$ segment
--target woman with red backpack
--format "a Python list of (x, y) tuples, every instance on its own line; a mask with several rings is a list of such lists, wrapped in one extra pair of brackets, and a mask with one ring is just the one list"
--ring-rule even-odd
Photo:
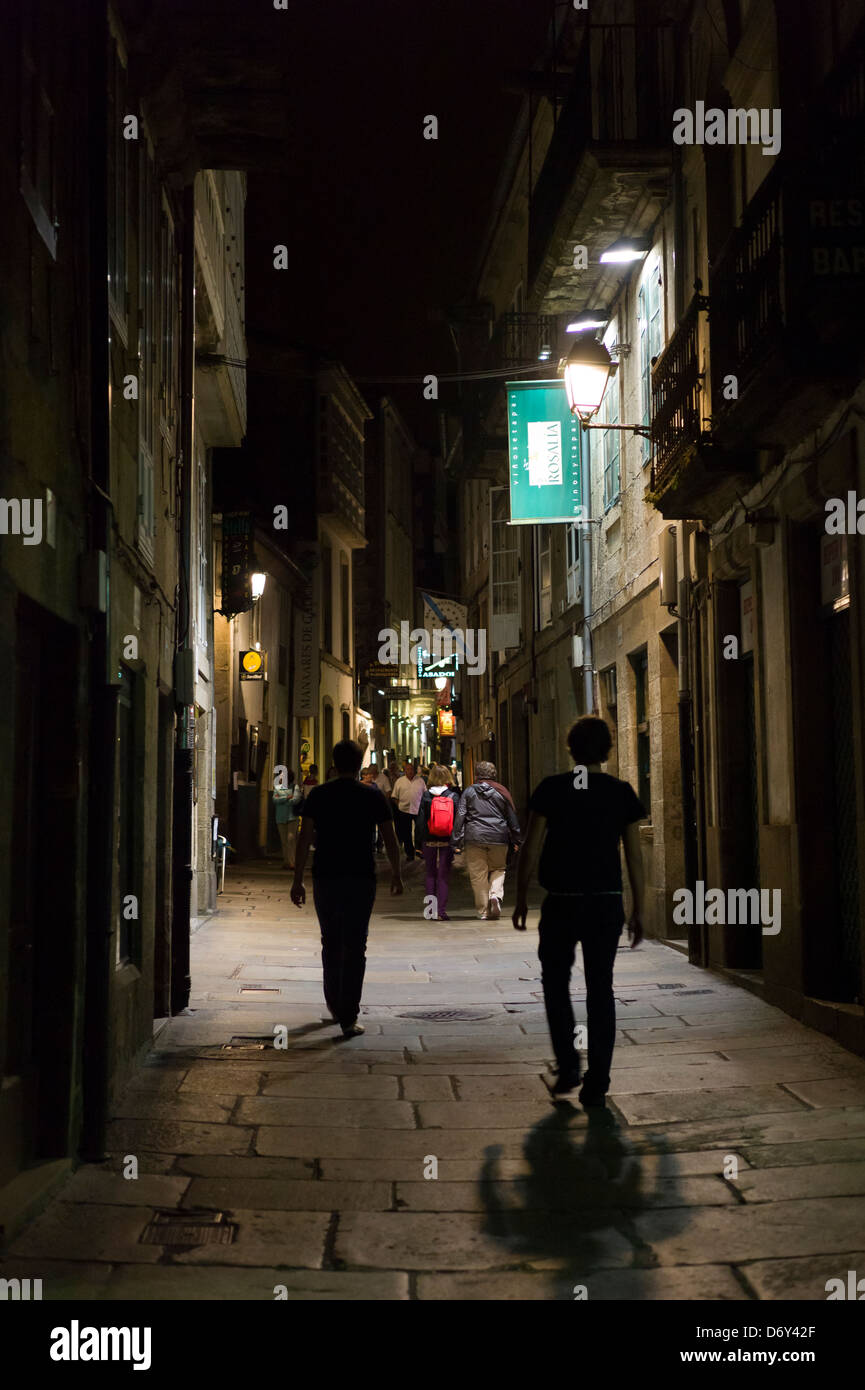
[(432, 898), (432, 913), (428, 915), (430, 920), (449, 921), (445, 907), (448, 899), (450, 870), (454, 855), (452, 833), (460, 796), (449, 767), (435, 764), (430, 771), (428, 786), (423, 794), (416, 820), (416, 825), (425, 864), (425, 890), (427, 898)]

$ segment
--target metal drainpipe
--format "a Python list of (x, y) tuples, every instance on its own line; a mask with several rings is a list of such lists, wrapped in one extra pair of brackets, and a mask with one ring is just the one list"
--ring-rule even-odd
[[(586, 524), (581, 530), (581, 561), (583, 597), (583, 667), (585, 714), (597, 713), (595, 695), (590, 617), (592, 610), (592, 560), (591, 527)], [(581, 473), (581, 503), (584, 518), (591, 516), (591, 462), (588, 430), (581, 430), (585, 447), (581, 451), (582, 466)]]
[[(183, 202), (181, 288), (181, 384), (180, 457), (181, 461), (180, 516), (181, 568), (177, 625), (177, 652), (188, 650), (191, 638), (191, 610), (193, 582), (191, 567), (191, 534), (193, 499), (193, 409), (195, 333), (194, 208), (194, 182), (184, 187)], [(190, 734), (189, 705), (179, 705), (174, 759), (172, 871), (172, 910), (170, 1003), (172, 1016), (181, 1012), (188, 1006), (191, 987), (190, 964), (190, 906), (192, 882), (193, 750)]]
[[(693, 707), (691, 684), (690, 625), (689, 620), (690, 582), (682, 577), (678, 585), (678, 716), (682, 801), (685, 885), (694, 894), (697, 875), (697, 838), (694, 784)], [(699, 963), (703, 957), (700, 926), (689, 927), (689, 959)], [(687, 555), (688, 535), (684, 534), (684, 554)]]
[[(114, 860), (116, 686), (109, 684), (110, 630), (110, 587), (105, 612), (92, 615), (90, 648), (87, 813), (86, 959), (84, 981), (84, 1050), (81, 1155), (86, 1161), (104, 1161), (111, 1049), (112, 907), (112, 871)], [(104, 9), (91, 5), (88, 50), (88, 204), (89, 224), (85, 221), (90, 302), (90, 371), (89, 552), (93, 562), (100, 551), (110, 560), (111, 527), (108, 389), (110, 374), (108, 335), (109, 313), (106, 268), (108, 264), (106, 134), (108, 128), (106, 19)]]

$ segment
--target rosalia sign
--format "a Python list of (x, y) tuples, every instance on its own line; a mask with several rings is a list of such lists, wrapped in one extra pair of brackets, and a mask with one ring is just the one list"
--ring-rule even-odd
[(507, 382), (511, 524), (541, 524), (555, 522), (576, 522), (582, 520), (581, 485), (580, 423), (570, 412), (563, 380)]

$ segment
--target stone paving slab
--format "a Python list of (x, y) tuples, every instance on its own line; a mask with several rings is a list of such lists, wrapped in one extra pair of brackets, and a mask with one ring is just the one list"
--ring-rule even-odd
[(297, 1126), (291, 1127), (264, 1126), (256, 1132), (255, 1149), (258, 1154), (292, 1157), (313, 1155), (317, 1158), (376, 1158), (383, 1154), (388, 1157), (416, 1158), (420, 1166), (425, 1155), (432, 1154), (439, 1157), (482, 1159), (485, 1147), (500, 1148), (504, 1157), (520, 1157), (525, 1143), (525, 1133), (522, 1129), (481, 1131), (469, 1129), (391, 1130), (385, 1134), (367, 1129), (343, 1129), (336, 1126), (311, 1130)]
[(616, 1106), (629, 1124), (638, 1125), (653, 1123), (675, 1124), (707, 1117), (733, 1117), (771, 1111), (804, 1111), (804, 1104), (778, 1085), (742, 1086), (703, 1091), (684, 1092), (680, 1091), (636, 1095), (610, 1092)]
[(830, 1079), (810, 1080), (796, 1080), (792, 1078), (787, 1080), (788, 1089), (807, 1104), (817, 1108), (859, 1106), (865, 1106), (865, 1076)]
[(56, 1201), (9, 1245), (9, 1259), (13, 1261), (19, 1253), (22, 1257), (75, 1260), (85, 1253), (88, 1261), (120, 1261), (151, 1264), (158, 1262), (163, 1252), (163, 1246), (139, 1244), (139, 1238), (153, 1215), (151, 1206), (132, 1206)]
[(107, 1134), (108, 1148), (134, 1154), (151, 1150), (176, 1153), (215, 1153), (242, 1154), (250, 1152), (254, 1130), (233, 1125), (219, 1125), (147, 1120), (116, 1120), (109, 1124)]
[(746, 1143), (746, 1151), (750, 1162), (753, 1166), (771, 1168), (789, 1165), (831, 1163), (865, 1160), (865, 1137), (822, 1139), (786, 1144), (760, 1144)]
[(430, 1266), (440, 1269), (494, 1269), (524, 1262), (552, 1250), (586, 1269), (630, 1265), (635, 1250), (630, 1241), (615, 1228), (616, 1213), (610, 1212), (581, 1223), (577, 1217), (562, 1218), (542, 1213), (528, 1213), (508, 1220), (507, 1227), (491, 1233), (485, 1229), (487, 1218), (471, 1214), (387, 1212), (378, 1214), (350, 1213), (340, 1220), (335, 1247), (336, 1258), (353, 1267), (391, 1268), (422, 1270)]
[(324, 1099), (365, 1100), (400, 1100), (398, 1077), (389, 1075), (353, 1074), (323, 1074), (319, 1072), (299, 1072), (291, 1075), (278, 1075), (268, 1074), (264, 1079), (260, 1092), (263, 1097), (288, 1097)]
[(238, 1207), (276, 1211), (380, 1211), (394, 1209), (392, 1184), (388, 1182), (340, 1181), (243, 1178), (195, 1178), (181, 1201), (184, 1207), (209, 1207), (232, 1210)]
[(865, 1276), (865, 1242), (857, 1250), (835, 1254), (759, 1261), (741, 1265), (739, 1271), (758, 1298), (766, 1300), (785, 1300), (826, 1301), (829, 1293), (835, 1290), (825, 1288), (830, 1279), (842, 1278), (847, 1292), (848, 1271), (852, 1269), (861, 1277)]
[(584, 1278), (578, 1272), (567, 1278), (548, 1274), (516, 1271), (483, 1273), (422, 1274), (417, 1277), (417, 1297), (422, 1300), (455, 1301), (573, 1301), (585, 1288), (588, 1302), (666, 1300), (741, 1301), (749, 1298), (732, 1268), (722, 1265), (682, 1269), (649, 1269), (595, 1270)]
[(86, 1262), (73, 1258), (67, 1261), (48, 1258), (26, 1258), (22, 1256), (0, 1257), (0, 1278), (42, 1280), (42, 1301), (75, 1300), (100, 1301), (105, 1298), (112, 1273), (112, 1265), (107, 1262)]
[(331, 1216), (326, 1212), (243, 1209), (234, 1209), (230, 1218), (238, 1223), (238, 1232), (233, 1243), (226, 1245), (206, 1245), (192, 1249), (175, 1249), (172, 1253), (173, 1262), (178, 1265), (231, 1265), (306, 1268), (321, 1269), (325, 1244)]
[(474, 1212), (487, 1210), (501, 1199), (507, 1206), (527, 1210), (569, 1213), (585, 1209), (618, 1208), (681, 1207), (736, 1204), (737, 1197), (718, 1176), (658, 1178), (647, 1188), (644, 1174), (638, 1168), (627, 1170), (635, 1175), (633, 1181), (605, 1185), (597, 1179), (579, 1184), (564, 1179), (558, 1186), (553, 1181), (517, 1178), (504, 1183), (420, 1181), (396, 1183), (396, 1206), (412, 1211), (441, 1212)]
[(692, 1208), (684, 1225), (669, 1211), (644, 1212), (634, 1216), (634, 1225), (641, 1239), (650, 1245), (662, 1265), (740, 1262), (764, 1258), (853, 1251), (860, 1247), (865, 1226), (865, 1196), (851, 1196), (751, 1204), (723, 1209)]
[(409, 1298), (409, 1277), (406, 1273), (336, 1271), (312, 1269), (222, 1267), (201, 1265), (197, 1267), (181, 1266), (140, 1267), (116, 1265), (101, 1296), (107, 1300), (180, 1301), (288, 1301), (397, 1301)]
[(334, 1126), (341, 1129), (354, 1128), (381, 1130), (415, 1129), (415, 1116), (411, 1105), (405, 1102), (367, 1099), (336, 1100), (332, 1099), (301, 1099), (267, 1096), (263, 1097), (245, 1097), (240, 1100), (237, 1117), (239, 1123), (263, 1126), (278, 1126), (295, 1125), (308, 1128), (319, 1126)]
[(179, 1205), (191, 1180), (188, 1176), (140, 1174), (136, 1179), (126, 1178), (117, 1173), (107, 1172), (98, 1167), (89, 1165), (78, 1170), (58, 1195), (62, 1201), (119, 1205), (170, 1207)]
[(730, 1180), (732, 1186), (745, 1197), (746, 1202), (777, 1202), (811, 1197), (861, 1195), (865, 1190), (865, 1161), (844, 1162), (752, 1169)]
[(205, 1122), (217, 1124), (227, 1124), (236, 1105), (236, 1096), (232, 1094), (205, 1095), (195, 1094), (179, 1094), (167, 1097), (133, 1089), (114, 1105), (113, 1113), (117, 1119), (143, 1120), (148, 1119), (159, 1120)]

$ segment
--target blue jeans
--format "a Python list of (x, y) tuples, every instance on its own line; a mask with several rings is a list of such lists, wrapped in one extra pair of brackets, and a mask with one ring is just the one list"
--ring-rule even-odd
[(369, 922), (376, 891), (375, 878), (349, 876), (329, 879), (313, 879), (313, 896), (321, 933), (324, 998), (329, 1011), (342, 1027), (348, 1027), (356, 1021), (359, 1011), (366, 963), (365, 952)]
[(611, 1061), (615, 1042), (616, 1017), (613, 990), (613, 969), (624, 917), (621, 895), (599, 895), (569, 896), (548, 894), (542, 905), (539, 929), (539, 955), (542, 971), (542, 985), (549, 1029), (560, 1076), (576, 1079), (579, 1073), (579, 1058), (574, 1045), (574, 1018), (570, 994), (570, 980), (577, 942), (581, 941), (587, 994), (588, 1071), (584, 1079), (587, 1089), (603, 1096), (609, 1090)]

